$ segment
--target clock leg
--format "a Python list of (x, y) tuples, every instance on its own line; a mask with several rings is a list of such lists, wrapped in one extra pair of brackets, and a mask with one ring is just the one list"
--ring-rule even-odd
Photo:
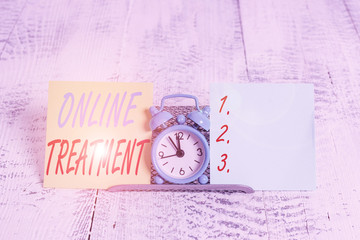
[(206, 175), (201, 175), (198, 179), (199, 183), (202, 184), (207, 184), (209, 179), (208, 178)]
[(164, 180), (160, 177), (158, 175), (154, 177), (155, 183), (158, 184), (163, 184), (164, 182)]

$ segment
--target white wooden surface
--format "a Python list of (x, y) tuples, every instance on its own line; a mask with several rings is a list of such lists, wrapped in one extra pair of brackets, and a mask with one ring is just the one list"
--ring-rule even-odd
[[(160, 0), (140, 1), (87, 1), (6, 0), (0, 2), (0, 239), (360, 239), (360, 233), (360, 63), (360, 2), (356, 0), (307, 0), (171, 1)], [(146, 81), (154, 83), (156, 104), (165, 93), (185, 92), (199, 96), (201, 104), (209, 104), (209, 83), (217, 81), (232, 82), (306, 82), (315, 84), (315, 105), (317, 180), (317, 190), (312, 192), (288, 192), (258, 191), (250, 195), (225, 192), (124, 192), (112, 193), (101, 190), (80, 190), (46, 189), (42, 188), (46, 129), (47, 87), (49, 80), (106, 81)]]

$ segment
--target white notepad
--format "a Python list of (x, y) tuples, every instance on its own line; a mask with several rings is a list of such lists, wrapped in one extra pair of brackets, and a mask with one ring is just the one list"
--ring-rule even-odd
[(211, 172), (211, 184), (247, 184), (256, 190), (312, 190), (316, 188), (315, 177), (314, 109), (314, 90), (312, 84), (250, 84), (212, 83), (210, 93), (211, 115), (210, 156)]

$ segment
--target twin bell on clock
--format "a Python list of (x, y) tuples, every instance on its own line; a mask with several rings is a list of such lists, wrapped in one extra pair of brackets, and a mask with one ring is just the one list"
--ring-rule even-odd
[[(209, 114), (211, 108), (207, 106), (202, 109), (199, 108), (197, 97), (185, 94), (174, 94), (163, 97), (161, 101), (161, 105), (159, 110), (153, 106), (149, 109), (152, 116), (150, 126), (153, 131), (161, 128), (161, 131), (152, 144), (151, 154), (152, 162), (157, 174), (154, 178), (156, 184), (163, 184), (165, 180), (171, 183), (180, 184), (184, 184), (192, 182), (196, 180), (201, 184), (206, 184), (210, 180), (204, 173), (208, 166), (209, 162), (209, 146), (207, 141), (203, 134), (198, 130), (202, 129), (209, 132), (210, 126)], [(195, 102), (196, 110), (187, 114), (186, 117), (181, 114), (176, 116), (176, 124), (169, 127), (166, 123), (175, 116), (164, 110), (164, 103), (167, 98), (192, 98)], [(193, 124), (186, 124), (186, 118), (191, 120)]]

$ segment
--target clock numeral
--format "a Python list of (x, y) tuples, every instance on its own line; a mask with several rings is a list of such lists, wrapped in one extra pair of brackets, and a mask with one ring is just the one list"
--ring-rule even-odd
[(164, 153), (165, 152), (161, 151), (157, 154), (162, 158), (163, 158), (164, 154)]
[(184, 175), (185, 173), (185, 171), (181, 168), (179, 172), (180, 175)]
[(198, 151), (197, 155), (200, 156), (204, 155), (203, 154), (202, 150), (203, 149), (199, 148), (196, 150)]
[(183, 140), (183, 132), (177, 132), (179, 133), (175, 133), (175, 135), (176, 139)]

